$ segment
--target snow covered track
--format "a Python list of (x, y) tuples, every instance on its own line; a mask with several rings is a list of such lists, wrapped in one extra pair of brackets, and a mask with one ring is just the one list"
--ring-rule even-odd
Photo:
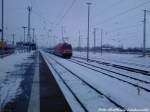
[(76, 60), (72, 60), (74, 59), (70, 60), (72, 62), (80, 65), (87, 68), (97, 72), (101, 73), (110, 77), (121, 81), (129, 84), (133, 86), (144, 90), (148, 92), (150, 92), (150, 89), (144, 87), (137, 84), (135, 84), (139, 82), (136, 82), (134, 83), (124, 79), (116, 76), (117, 75), (111, 75), (105, 72), (103, 72), (97, 69), (94, 68), (97, 68), (102, 69), (106, 71), (114, 73), (119, 75), (133, 79), (139, 81), (143, 83), (143, 82), (146, 83), (150, 83), (150, 82), (149, 82), (142, 80), (138, 79), (128, 76), (115, 72), (102, 68), (99, 67), (91, 64), (86, 63)]
[[(66, 98), (68, 102), (71, 107), (71, 108), (76, 107), (82, 108), (82, 111), (78, 111), (79, 112), (84, 112), (83, 108), (81, 106), (77, 101), (69, 90), (65, 85), (62, 80), (58, 75), (57, 72), (58, 72), (65, 82), (71, 89), (75, 94), (76, 96), (80, 101), (86, 108), (89, 112), (101, 111), (104, 109), (116, 109), (114, 108), (122, 109), (110, 101), (107, 97), (119, 105), (124, 109), (127, 111), (133, 111), (129, 109), (147, 109), (143, 111), (149, 112), (150, 106), (150, 96), (149, 92), (150, 88), (150, 77), (139, 73), (130, 72), (122, 69), (115, 68), (110, 66), (100, 65), (94, 62), (86, 62), (85, 60), (77, 59), (64, 59), (48, 53), (42, 52), (41, 52), (47, 63), (49, 67), (56, 79), (58, 83)], [(97, 67), (101, 67), (110, 70), (110, 71), (104, 70)], [(72, 98), (68, 97), (68, 93), (72, 95)], [(95, 91), (97, 90), (103, 94), (100, 94)], [(119, 74), (127, 75), (128, 77), (123, 76)], [(78, 104), (78, 106), (76, 106), (73, 105)], [(77, 109), (73, 110), (73, 111), (77, 111)], [(73, 102), (77, 102), (77, 103), (71, 103)], [(114, 71), (114, 73), (112, 72), (111, 71)], [(133, 77), (133, 79), (131, 78), (130, 77)], [(91, 85), (93, 88), (90, 87)], [(95, 90), (92, 88), (97, 89)], [(144, 89), (148, 89), (148, 92), (147, 90)], [(103, 72), (105, 73), (100, 73)], [(135, 80), (138, 79), (140, 80)]]
[[(121, 69), (133, 72), (142, 74), (148, 76), (150, 76), (150, 71), (139, 69), (130, 67), (117, 64), (115, 64), (111, 63), (98, 60), (90, 59), (89, 60), (90, 62), (94, 62), (100, 64), (107, 65), (105, 66), (110, 66)], [(85, 60), (87, 59), (83, 57), (74, 56), (73, 58)], [(136, 66), (139, 67), (139, 66), (140, 65)]]
[(60, 73), (55, 69), (53, 65), (49, 62), (49, 63), (54, 70), (58, 75), (64, 84), (72, 94), (81, 106), (85, 112), (89, 112), (88, 111), (87, 109), (84, 105), (76, 95), (71, 88), (70, 88), (62, 77)]
[[(100, 95), (101, 97), (105, 97), (103, 98), (96, 98), (100, 100), (99, 101), (103, 99), (103, 100), (105, 99), (105, 103), (106, 101), (108, 106), (108, 104), (115, 108), (118, 108), (122, 110), (126, 111), (126, 109), (124, 107), (114, 100), (109, 96), (96, 88), (92, 85), (86, 81), (82, 78), (80, 77), (75, 73), (60, 63), (55, 59), (50, 56), (48, 57), (55, 62), (55, 65), (57, 64), (58, 65), (65, 70), (63, 73), (66, 72), (69, 74), (67, 75), (69, 78), (70, 74), (74, 77), (73, 78), (74, 82), (76, 80), (77, 82), (81, 82), (82, 86), (81, 84), (78, 88), (84, 88), (86, 85), (86, 89), (87, 87), (89, 88), (85, 91), (93, 91), (94, 95), (95, 93), (97, 97), (98, 96)], [(74, 91), (77, 91), (73, 88), (75, 87), (69, 86), (72, 84), (70, 84), (66, 81), (67, 79), (63, 77), (65, 77), (62, 73), (62, 71), (60, 74), (60, 71), (54, 67), (54, 64), (51, 63), (49, 59), (47, 59), (47, 60), (51, 66), (60, 78), (70, 91), (82, 107), (86, 112), (90, 110), (87, 105), (83, 99), (78, 97), (79, 95), (80, 94)], [(86, 96), (88, 94), (87, 92)], [(96, 103), (95, 105), (97, 105)]]
[(74, 59), (69, 60), (73, 62), (74, 62), (74, 61), (79, 63), (89, 65), (93, 67), (98, 68), (102, 70), (103, 70), (113, 73), (126, 77), (131, 78), (131, 79), (139, 81), (143, 83), (150, 84), (150, 81), (144, 80), (137, 78), (131, 77), (133, 76), (125, 75), (124, 74), (114, 71), (113, 71), (109, 69), (104, 68), (99, 66), (96, 66), (92, 64), (86, 63), (88, 62), (81, 61)]

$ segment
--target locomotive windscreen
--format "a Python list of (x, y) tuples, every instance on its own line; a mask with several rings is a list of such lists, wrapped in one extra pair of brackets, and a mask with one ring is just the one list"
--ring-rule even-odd
[(65, 44), (64, 43), (63, 48), (72, 49), (71, 45), (69, 44)]

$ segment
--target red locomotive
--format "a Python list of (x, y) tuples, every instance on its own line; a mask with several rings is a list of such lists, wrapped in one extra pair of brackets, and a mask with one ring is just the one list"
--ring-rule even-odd
[(54, 47), (54, 49), (53, 53), (58, 56), (60, 56), (64, 58), (71, 58), (72, 54), (72, 48), (71, 44), (69, 44), (65, 42), (63, 43), (61, 43)]

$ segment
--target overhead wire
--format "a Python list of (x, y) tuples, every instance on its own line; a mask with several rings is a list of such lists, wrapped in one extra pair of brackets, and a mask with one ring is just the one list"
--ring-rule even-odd
[(73, 0), (71, 4), (65, 12), (60, 19), (55, 25), (59, 25), (62, 21), (72, 8), (77, 0)]
[(41, 17), (45, 20), (43, 21), (49, 21), (49, 23), (54, 23), (48, 19), (46, 19), (46, 18), (40, 9), (37, 3), (37, 0), (35, 0), (34, 6), (35, 4), (37, 8), (40, 16), (43, 16)]
[[(33, 14), (34, 14), (38, 17), (39, 17), (42, 22), (41, 23), (43, 27), (43, 29), (47, 34), (48, 28), (49, 30), (49, 25), (52, 24), (52, 22), (51, 21), (46, 19), (46, 18), (38, 6), (36, 0), (34, 2), (34, 6), (36, 6), (37, 11), (34, 10), (35, 8), (32, 10)], [(30, 1), (32, 5), (33, 8), (33, 0), (30, 0)], [(50, 24), (48, 24), (46, 23), (50, 23)], [(48, 22), (48, 21), (49, 21), (50, 22)]]
[(113, 8), (113, 7), (118, 5), (124, 1), (125, 0), (118, 0), (118, 1), (102, 9), (100, 12), (105, 12), (103, 11), (107, 12), (107, 10), (111, 9), (109, 8)]
[(30, 0), (26, 0), (29, 4), (28, 5), (32, 7), (32, 1)]
[[(64, 6), (63, 9), (61, 9), (61, 10), (57, 15), (55, 21), (52, 23), (57, 23), (58, 20), (62, 13), (62, 11), (64, 12), (66, 8), (66, 6)], [(68, 1), (67, 1), (63, 4), (67, 4)]]
[(110, 33), (113, 32), (123, 30), (124, 30), (136, 27), (140, 25), (142, 25), (142, 23), (137, 23), (139, 24), (135, 24), (126, 26), (120, 27), (112, 30), (108, 30), (106, 31)]
[[(145, 1), (147, 2), (144, 2), (136, 6), (126, 10), (118, 14), (111, 17), (107, 19), (102, 21), (101, 24), (103, 24), (109, 21), (111, 21), (116, 18), (125, 14), (129, 13), (129, 12), (134, 10), (146, 4), (149, 4), (150, 2), (150, 1)], [(100, 24), (99, 22), (98, 24)]]
[[(103, 21), (104, 22), (113, 20), (115, 18), (128, 13), (129, 12), (138, 8), (146, 4), (150, 3), (150, 1), (148, 1), (143, 3), (142, 3), (125, 11), (122, 12), (114, 16)], [(57, 23), (55, 24), (58, 25), (63, 21), (63, 20), (72, 8), (76, 1), (77, 0), (73, 0), (70, 6), (61, 17)], [(123, 30), (129, 28), (138, 26), (139, 24), (138, 25), (128, 26), (117, 28), (117, 30)], [(40, 16), (42, 15), (39, 14), (35, 14), (37, 15), (44, 20), (44, 18)], [(121, 4), (121, 0), (119, 0), (118, 3), (120, 2)], [(113, 31), (115, 31), (114, 29)], [(31, 3), (32, 5), (32, 2)], [(115, 7), (115, 4), (114, 5)]]
[[(128, 13), (131, 11), (136, 9), (146, 4), (150, 3), (150, 1), (146, 1), (146, 2), (140, 4), (136, 6), (122, 12), (107, 19), (101, 22), (102, 24), (107, 23), (109, 22), (107, 21), (111, 21), (118, 17)], [(120, 32), (112, 36), (111, 37), (112, 38), (117, 38), (115, 37), (121, 38), (122, 37), (126, 39), (130, 37), (130, 36), (135, 37), (137, 33), (139, 33), (137, 30), (136, 32), (126, 33), (124, 34), (120, 33)], [(136, 27), (135, 28), (140, 25), (142, 25), (142, 23), (138, 24), (122, 27), (114, 29), (116, 30), (113, 30), (109, 31), (111, 30), (108, 31), (109, 33), (119, 31), (117, 30), (123, 30), (132, 28)], [(109, 34), (108, 35), (107, 37), (110, 37)], [(141, 20), (140, 22), (142, 22)]]
[[(52, 22), (49, 22), (52, 24), (53, 23), (55, 26), (59, 25), (61, 22), (69, 12), (77, 0), (73, 0), (71, 3), (71, 4), (64, 13), (56, 24), (54, 24), (56, 21)], [(42, 11), (39, 11), (38, 12), (38, 13), (34, 11), (33, 11), (35, 15), (36, 15), (42, 19), (43, 19), (43, 23), (47, 23), (45, 22), (47, 21), (43, 15), (44, 14), (37, 14)], [(30, 0), (30, 3), (33, 7), (33, 3), (32, 0)], [(37, 5), (38, 10), (39, 10), (39, 7)], [(34, 6), (36, 4), (35, 2)]]
[(140, 33), (141, 32), (135, 31), (133, 32), (124, 32), (126, 33), (122, 32), (124, 33), (120, 32), (117, 32), (117, 34), (112, 35), (108, 35), (105, 37), (109, 37), (112, 36), (110, 37), (119, 36), (123, 36), (123, 35), (127, 36), (128, 35)]

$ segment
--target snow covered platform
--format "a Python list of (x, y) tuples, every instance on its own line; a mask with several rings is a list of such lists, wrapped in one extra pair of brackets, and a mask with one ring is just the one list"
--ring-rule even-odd
[(6, 57), (0, 59), (0, 112), (52, 112), (70, 112), (72, 111), (70, 107), (53, 76), (53, 75), (47, 65), (43, 59), (41, 55), (39, 55), (39, 52), (24, 52), (20, 53), (15, 53)]
[(37, 53), (35, 65), (35, 69), (34, 76), (32, 84), (32, 87), (31, 91), (30, 98), (28, 106), (28, 112), (40, 112), (40, 90), (39, 92), (40, 87), (39, 84), (40, 86), (39, 72), (39, 53)]
[(34, 68), (36, 53), (34, 52), (24, 52), (20, 53), (15, 53), (6, 57), (0, 59), (0, 111), (9, 112), (7, 111), (20, 112), (27, 112), (27, 109), (30, 96), (31, 86), (34, 72)]

